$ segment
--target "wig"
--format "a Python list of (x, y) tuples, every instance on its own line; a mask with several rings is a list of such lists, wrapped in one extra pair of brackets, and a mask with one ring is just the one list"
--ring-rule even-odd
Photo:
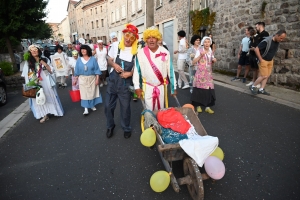
[[(137, 39), (133, 42), (132, 46), (132, 50), (131, 51), (132, 55), (136, 55), (138, 51), (138, 41)], [(124, 36), (122, 36), (122, 38), (120, 42), (118, 47), (122, 50), (126, 49), (125, 48), (125, 43)]]
[(149, 37), (153, 37), (159, 40), (162, 40), (162, 35), (156, 27), (151, 27), (147, 29), (143, 32), (143, 39), (146, 43), (146, 41)]
[(202, 38), (204, 39), (201, 40), (201, 46), (203, 46), (205, 40), (209, 40), (211, 45), (212, 43), (212, 41), (210, 37), (206, 36)]
[(87, 50), (87, 54), (90, 58), (92, 55), (92, 49), (87, 45), (81, 45), (80, 48), (79, 54), (81, 58), (83, 56), (81, 50), (83, 49)]

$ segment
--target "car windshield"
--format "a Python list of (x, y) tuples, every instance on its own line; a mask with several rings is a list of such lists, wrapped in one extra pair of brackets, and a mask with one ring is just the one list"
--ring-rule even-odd
[(53, 50), (54, 51), (55, 50), (55, 46), (51, 46), (50, 45), (49, 50)]

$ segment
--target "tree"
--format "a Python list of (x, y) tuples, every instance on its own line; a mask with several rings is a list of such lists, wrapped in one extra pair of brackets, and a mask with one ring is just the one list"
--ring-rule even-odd
[[(10, 55), (11, 59), (13, 63), (14, 71), (17, 71), (17, 68), (12, 48), (12, 38), (20, 42), (22, 38), (35, 38), (43, 32), (44, 35), (48, 36), (46, 32), (49, 31), (46, 26), (47, 25), (43, 19), (48, 14), (44, 11), (49, 1), (41, 0), (0, 0), (0, 31), (1, 39), (5, 40), (6, 46)], [(51, 35), (51, 32), (48, 33)]]

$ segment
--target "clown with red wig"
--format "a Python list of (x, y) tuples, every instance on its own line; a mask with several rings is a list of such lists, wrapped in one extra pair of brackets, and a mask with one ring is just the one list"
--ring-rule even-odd
[(124, 132), (124, 136), (127, 140), (131, 135), (131, 128), (130, 124), (131, 112), (130, 106), (131, 98), (131, 94), (128, 89), (131, 84), (132, 86), (132, 77), (135, 64), (135, 60), (138, 48), (138, 38), (139, 40), (138, 29), (134, 25), (130, 24), (126, 24), (123, 33), (122, 39), (118, 45), (112, 45), (108, 53), (108, 63), (112, 68), (109, 77), (105, 102), (105, 112), (107, 120), (107, 129), (106, 136), (109, 138), (113, 136), (113, 132), (115, 127), (114, 116), (114, 111), (116, 107), (117, 101), (119, 99), (120, 106), (121, 120), (121, 125)]

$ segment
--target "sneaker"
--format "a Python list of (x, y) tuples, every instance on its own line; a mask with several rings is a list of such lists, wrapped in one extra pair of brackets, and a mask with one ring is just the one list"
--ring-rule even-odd
[(270, 96), (270, 93), (266, 92), (263, 88), (262, 90), (258, 90), (258, 94), (261, 94)]
[(83, 114), (85, 116), (87, 116), (89, 114), (88, 110), (85, 110)]
[(197, 112), (200, 113), (202, 112), (202, 110), (201, 106), (198, 106), (197, 108)]
[(246, 82), (246, 78), (242, 78), (242, 82), (245, 83)]
[(96, 107), (90, 108), (94, 111), (98, 110), (96, 108)]
[(181, 88), (181, 85), (178, 84), (178, 88)]
[(252, 81), (247, 84), (245, 85), (248, 86), (252, 86), (254, 82)]
[(249, 88), (251, 92), (253, 95), (257, 95), (258, 91), (258, 88), (257, 87), (249, 86)]
[(240, 78), (236, 77), (235, 77), (230, 81), (240, 81)]
[(103, 84), (101, 82), (100, 87), (103, 87)]
[(187, 84), (183, 86), (182, 89), (186, 89), (191, 87)]
[(209, 113), (210, 114), (214, 114), (214, 112), (211, 108), (207, 107), (205, 110), (205, 112)]

